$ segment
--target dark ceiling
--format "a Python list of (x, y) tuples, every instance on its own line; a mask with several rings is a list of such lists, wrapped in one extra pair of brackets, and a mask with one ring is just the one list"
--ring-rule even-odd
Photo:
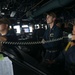
[[(5, 14), (5, 16), (10, 18), (10, 14), (13, 12), (15, 13), (15, 16), (13, 18), (18, 18), (18, 19), (23, 18), (25, 16), (27, 17), (28, 16), (28, 14), (31, 14), (31, 12), (28, 11), (35, 11), (37, 8), (40, 8), (40, 6), (41, 6), (50, 0), (0, 0), (0, 12), (1, 14), (0, 15), (4, 15)], [(3, 14), (3, 13), (5, 13)]]
[[(59, 7), (56, 8), (60, 7), (63, 7), (64, 5), (64, 4), (67, 5), (65, 4), (70, 4), (70, 2), (74, 3), (71, 1), (75, 1), (74, 0), (0, 0), (0, 16), (2, 16), (3, 18), (3, 16), (8, 18), (13, 21), (14, 19), (15, 21), (13, 22), (17, 21), (22, 20), (22, 19), (26, 21), (28, 21), (27, 17), (28, 18), (31, 16), (35, 16), (33, 15), (37, 16), (42, 13), (48, 10), (49, 9), (46, 10), (42, 9), (42, 6), (44, 8), (48, 8), (50, 9), (53, 10), (53, 8), (49, 8), (50, 7), (53, 6), (55, 9), (54, 5), (53, 5), (50, 6), (49, 4), (53, 2), (54, 1), (59, 1), (59, 2), (60, 4), (58, 5), (60, 5), (62, 6), (60, 6), (56, 5)], [(55, 2), (55, 6), (56, 4), (58, 2)], [(61, 1), (62, 1), (61, 4), (60, 1)], [(71, 3), (70, 7), (72, 5)], [(34, 15), (31, 14), (35, 13), (34, 14)], [(63, 6), (62, 5), (63, 2), (63, 5)], [(48, 4), (49, 6), (47, 6)]]

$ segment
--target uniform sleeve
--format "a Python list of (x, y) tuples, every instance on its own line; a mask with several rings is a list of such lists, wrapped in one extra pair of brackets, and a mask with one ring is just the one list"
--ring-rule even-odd
[(18, 41), (18, 39), (16, 34), (12, 29), (11, 32), (10, 30), (6, 36), (8, 42), (9, 41), (13, 42)]

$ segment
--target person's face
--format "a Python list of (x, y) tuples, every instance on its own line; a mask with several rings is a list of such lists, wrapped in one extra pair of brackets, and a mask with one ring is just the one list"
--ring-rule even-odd
[(75, 26), (73, 26), (72, 34), (75, 35)]
[(47, 24), (49, 24), (53, 23), (55, 18), (51, 17), (53, 16), (48, 15), (47, 14), (46, 19)]
[(0, 24), (0, 31), (3, 31), (7, 29), (8, 25), (6, 24)]

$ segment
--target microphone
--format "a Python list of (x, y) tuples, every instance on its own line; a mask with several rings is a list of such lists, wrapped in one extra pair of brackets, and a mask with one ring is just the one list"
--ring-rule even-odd
[(68, 37), (68, 41), (71, 41), (72, 39), (72, 34), (69, 34)]
[(72, 34), (69, 34), (68, 37), (68, 39), (72, 39)]

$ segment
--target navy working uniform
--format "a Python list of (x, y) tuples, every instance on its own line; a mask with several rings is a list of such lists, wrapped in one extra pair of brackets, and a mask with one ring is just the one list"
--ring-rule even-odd
[[(13, 29), (12, 29), (8, 30), (8, 32), (4, 35), (0, 35), (0, 36), (5, 37), (6, 37), (7, 40), (5, 41), (10, 42), (17, 42), (18, 40), (17, 36)], [(16, 54), (14, 52), (15, 50), (14, 49), (14, 45), (7, 44), (3, 44), (3, 49), (8, 52), (14, 54)], [(12, 48), (13, 50), (11, 50)], [(10, 50), (9, 51), (9, 49), (10, 49)]]
[[(69, 51), (65, 51), (65, 50), (61, 52), (59, 56), (55, 59), (55, 62), (61, 62), (59, 61), (63, 62), (64, 60), (65, 64), (65, 70), (68, 71), (68, 75), (75, 75), (75, 45), (71, 47), (67, 50)], [(67, 75), (67, 74), (66, 73), (66, 75)]]
[[(56, 58), (57, 57), (59, 53), (62, 48), (61, 43), (62, 43), (61, 39), (60, 41), (52, 42), (47, 43), (43, 44), (44, 48), (46, 49), (45, 58), (46, 59), (52, 60)], [(63, 36), (63, 33), (61, 29), (55, 25), (52, 27), (52, 28), (51, 30), (49, 26), (45, 33), (43, 39), (46, 41), (60, 38)]]
[(7, 41), (16, 42), (18, 39), (16, 34), (14, 30), (12, 29), (8, 30), (8, 31), (5, 36), (4, 34), (3, 37), (4, 35), (7, 39)]
[[(17, 36), (14, 30), (12, 29), (8, 30), (8, 32), (4, 35), (0, 35), (0, 36), (5, 37), (6, 37), (7, 40), (5, 41), (10, 42), (17, 42), (18, 40)], [(3, 44), (4, 47), (13, 48), (13, 45), (7, 44)]]

